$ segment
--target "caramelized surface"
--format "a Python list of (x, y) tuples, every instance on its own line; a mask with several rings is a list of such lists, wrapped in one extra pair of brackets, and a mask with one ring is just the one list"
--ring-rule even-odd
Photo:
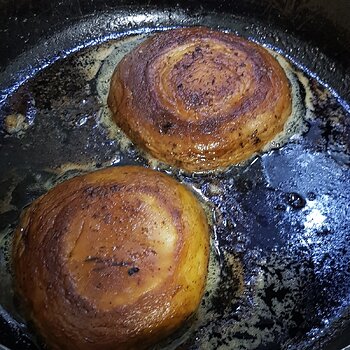
[(128, 166), (107, 169), (71, 179), (59, 185), (34, 202), (24, 215), (16, 232), (13, 251), (13, 260), (17, 289), (24, 302), (35, 325), (52, 349), (127, 349), (144, 348), (166, 336), (182, 324), (196, 310), (202, 295), (206, 279), (209, 249), (209, 238), (207, 222), (201, 207), (191, 192), (166, 175), (145, 168)]
[(283, 70), (275, 59), (263, 48), (240, 37), (200, 27), (172, 30), (157, 34), (137, 47), (118, 64), (112, 77), (108, 101), (115, 121), (134, 142), (162, 161), (189, 171), (209, 170), (239, 162), (247, 158), (260, 149), (282, 129), (291, 111), (291, 99), (289, 83)]

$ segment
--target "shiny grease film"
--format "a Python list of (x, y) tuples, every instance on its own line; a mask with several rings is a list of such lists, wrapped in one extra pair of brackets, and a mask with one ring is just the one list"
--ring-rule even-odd
[(201, 306), (189, 325), (155, 348), (184, 349), (269, 349), (276, 348), (303, 349), (312, 348), (332, 326), (332, 322), (345, 310), (349, 301), (349, 270), (348, 229), (350, 222), (346, 210), (350, 194), (349, 159), (349, 114), (329, 91), (274, 51), (270, 51), (282, 65), (290, 81), (293, 99), (293, 110), (284, 130), (260, 153), (242, 164), (217, 173), (189, 174), (163, 164), (136, 148), (113, 122), (106, 104), (110, 78), (117, 62), (150, 34), (128, 36), (84, 49), (57, 62), (38, 73), (7, 99), (1, 109), (3, 124), (0, 153), (1, 181), (1, 236), (0, 277), (9, 287), (0, 291), (1, 304), (15, 315), (11, 289), (10, 260), (11, 233), (17, 223), (21, 209), (57, 183), (76, 175), (111, 165), (138, 164), (163, 171), (190, 187), (202, 202), (212, 226), (211, 255), (207, 287)]

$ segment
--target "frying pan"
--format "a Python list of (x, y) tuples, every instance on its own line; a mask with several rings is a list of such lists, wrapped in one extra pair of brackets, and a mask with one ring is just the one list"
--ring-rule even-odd
[[(2, 206), (11, 191), (8, 210), (0, 210), (1, 239), (9, 241), (22, 209), (47, 189), (43, 184), (58, 182), (77, 173), (76, 169), (58, 172), (50, 171), (68, 162), (93, 162), (95, 168), (107, 165), (134, 163), (149, 166), (147, 159), (132, 146), (125, 154), (102, 130), (96, 131), (95, 119), (97, 102), (93, 95), (82, 105), (85, 94), (72, 94), (82, 89), (81, 77), (69, 69), (74, 79), (66, 80), (60, 73), (74, 65), (76, 55), (85, 48), (130, 35), (146, 35), (155, 31), (180, 26), (203, 25), (240, 34), (279, 52), (310, 79), (313, 91), (320, 92), (315, 102), (314, 119), (305, 121), (306, 129), (299, 138), (255, 157), (247, 163), (216, 174), (186, 174), (175, 169), (159, 167), (198, 192), (200, 197), (206, 199), (212, 213), (214, 254), (220, 267), (218, 290), (204, 299), (211, 305), (209, 321), (191, 332), (178, 348), (189, 349), (209, 348), (266, 349), (341, 349), (350, 344), (350, 223), (347, 205), (350, 199), (349, 147), (350, 143), (350, 26), (350, 4), (347, 0), (331, 1), (303, 0), (225, 1), (181, 1), (175, 4), (167, 1), (136, 1), (68, 0), (45, 2), (41, 0), (0, 0), (0, 19), (0, 195)], [(12, 296), (8, 267), (8, 245), (1, 244), (0, 348), (19, 349), (38, 349), (37, 340), (18, 314)], [(53, 86), (62, 84), (63, 94), (74, 95), (69, 106), (55, 105), (60, 112), (74, 118), (85, 113), (88, 121), (77, 130), (52, 117), (53, 105), (58, 93)], [(22, 137), (10, 136), (4, 129), (4, 116), (17, 112), (26, 114), (33, 128)], [(234, 257), (242, 266), (244, 273), (242, 278), (243, 292), (238, 293), (240, 278), (236, 277), (226, 256)], [(323, 222), (317, 229), (307, 220), (312, 213)], [(300, 85), (298, 94), (304, 98), (307, 91)], [(280, 305), (284, 307), (283, 312), (276, 314)], [(251, 332), (259, 330), (259, 339)], [(265, 306), (269, 312), (260, 313)], [(242, 317), (247, 320), (243, 328)]]

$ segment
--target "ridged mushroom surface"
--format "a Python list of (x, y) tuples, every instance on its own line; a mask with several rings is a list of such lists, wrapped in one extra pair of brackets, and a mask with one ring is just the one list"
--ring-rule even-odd
[(144, 42), (127, 54), (117, 66), (112, 77), (108, 99), (108, 103), (116, 123), (130, 138), (136, 144), (161, 161), (188, 171), (201, 171), (218, 169), (244, 160), (260, 150), (282, 130), (291, 112), (291, 98), (290, 85), (285, 73), (275, 58), (264, 48), (241, 37), (200, 27), (171, 30), (159, 33)]
[(16, 290), (37, 330), (51, 349), (105, 350), (110, 349), (143, 349), (165, 337), (182, 325), (197, 309), (204, 290), (209, 256), (209, 236), (207, 220), (202, 208), (194, 195), (184, 186), (163, 173), (136, 166), (124, 166), (101, 170), (63, 182), (38, 199), (25, 211), (15, 234), (13, 249), (13, 264), (16, 281)]

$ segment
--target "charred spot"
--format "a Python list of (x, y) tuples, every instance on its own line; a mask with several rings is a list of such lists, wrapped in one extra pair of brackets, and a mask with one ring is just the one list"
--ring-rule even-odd
[(134, 274), (139, 272), (140, 269), (137, 267), (133, 267), (129, 269), (128, 270), (128, 275), (130, 276), (134, 275)]
[(168, 134), (169, 130), (173, 125), (170, 121), (167, 121), (167, 122), (163, 124), (161, 128), (162, 128), (162, 132), (166, 134), (167, 132)]
[(109, 189), (112, 193), (119, 192), (120, 192), (122, 186), (117, 184), (110, 186)]
[(260, 143), (261, 141), (262, 140), (258, 137), (255, 137), (253, 140), (253, 144), (256, 145)]
[(100, 186), (94, 187), (92, 186), (85, 189), (84, 189), (83, 193), (89, 198), (93, 199), (99, 197), (103, 197), (107, 195), (108, 193), (108, 189), (105, 188)]
[(192, 93), (192, 95), (191, 93), (189, 97), (188, 95), (188, 99), (190, 104), (195, 106), (199, 105), (203, 103), (203, 96), (199, 95), (201, 94), (196, 93)]
[(253, 145), (256, 145), (260, 143), (261, 141), (259, 137), (257, 136), (258, 130), (255, 130), (250, 137), (251, 137), (251, 138)]
[(94, 187), (89, 187), (85, 189), (84, 189), (83, 193), (88, 196), (92, 196), (93, 190), (94, 192)]
[(108, 225), (109, 224), (111, 224), (112, 219), (112, 215), (109, 213), (105, 215), (103, 219), (103, 222)]
[(257, 130), (256, 130), (251, 134), (251, 138), (254, 139), (255, 138), (257, 134)]
[(127, 261), (117, 261), (113, 259), (98, 257), (100, 256), (89, 256), (83, 261), (86, 262), (92, 262), (96, 264), (98, 266), (93, 269), (94, 271), (98, 271), (106, 267), (125, 267), (132, 266), (132, 263)]
[(197, 59), (198, 58), (203, 58), (203, 56), (202, 49), (200, 47), (196, 47), (195, 49), (196, 50), (192, 52), (192, 56), (191, 54), (193, 60)]

